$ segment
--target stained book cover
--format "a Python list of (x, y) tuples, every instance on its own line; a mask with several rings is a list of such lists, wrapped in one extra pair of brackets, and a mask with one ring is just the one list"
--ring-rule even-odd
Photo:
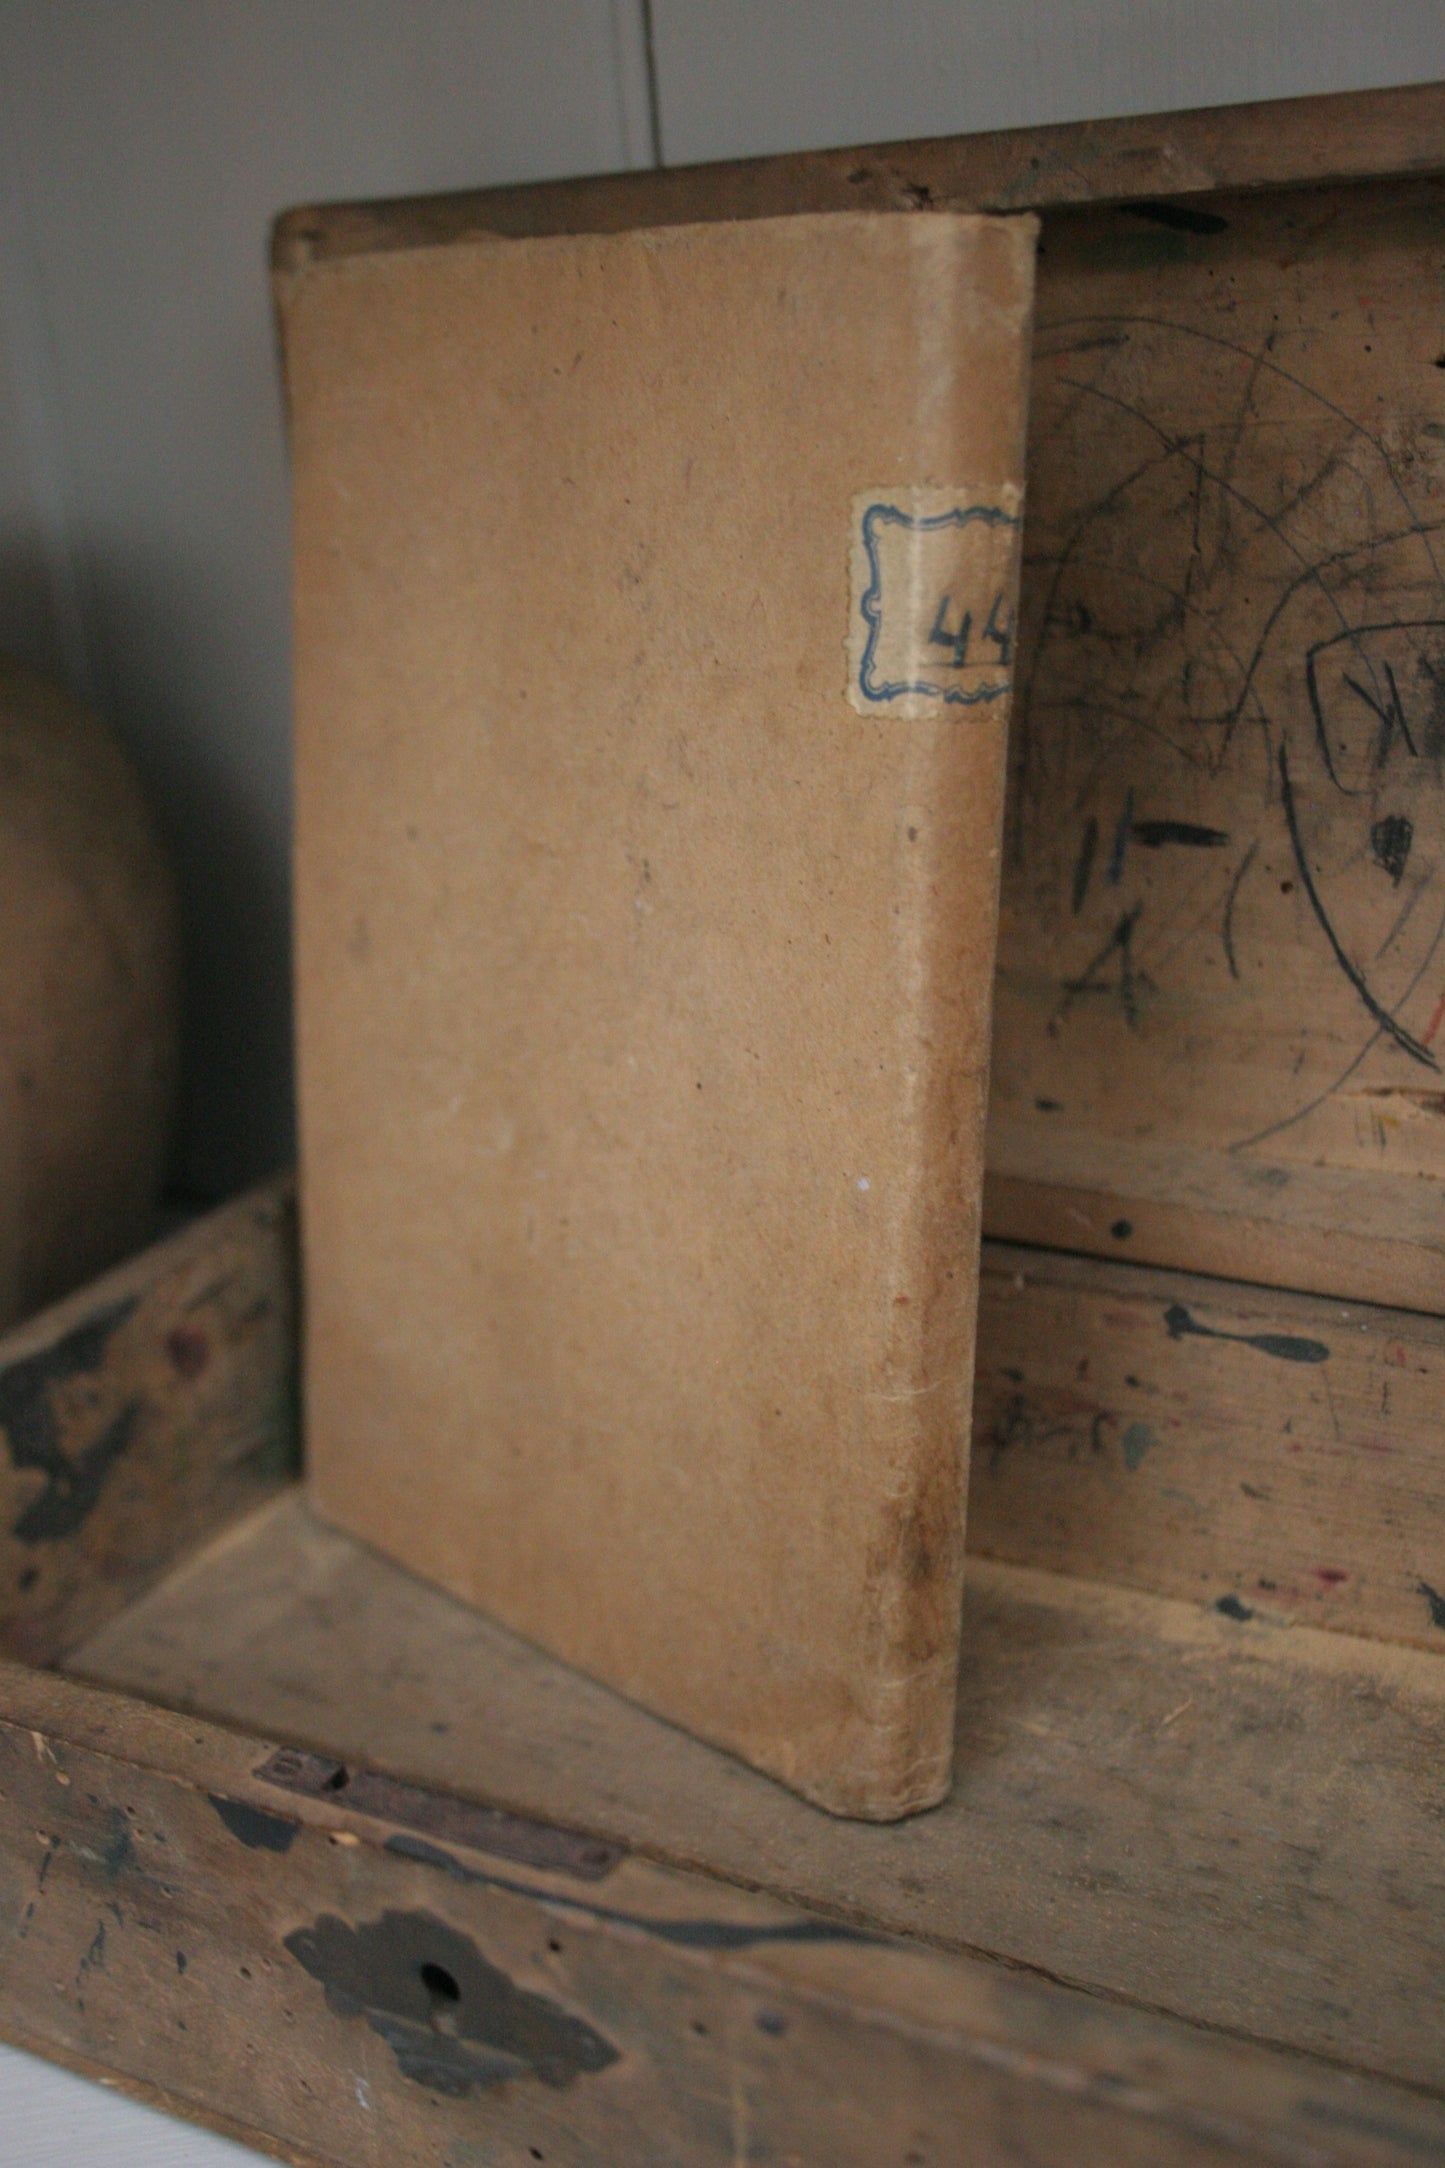
[(297, 940), (309, 1487), (317, 1511), (567, 1660), (839, 1812), (889, 1818), (937, 1801), (949, 1784), (958, 1639), (990, 1002), (1018, 555), (1034, 222), (903, 213), (782, 218), (611, 234), (460, 242), (317, 262), (280, 282), (296, 494)]

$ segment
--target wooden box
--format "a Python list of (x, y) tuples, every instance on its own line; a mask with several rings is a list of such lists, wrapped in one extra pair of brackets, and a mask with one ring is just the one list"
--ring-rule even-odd
[(6, 1663), (0, 1673), (0, 2031), (295, 2161), (319, 2162), (1231, 2163), (1445, 2162), (1445, 1439), (1444, 864), (1445, 326), (1439, 289), (1445, 90), (1432, 88), (311, 214), (282, 223), (278, 255), (399, 247), (457, 230), (543, 231), (890, 202), (1043, 211), (1024, 617), (1000, 978), (956, 1782), (947, 1805), (900, 1827), (839, 1824), (308, 1520), (293, 1483), (294, 1275), (285, 1186), (240, 1200), (17, 1332), (0, 1346)]

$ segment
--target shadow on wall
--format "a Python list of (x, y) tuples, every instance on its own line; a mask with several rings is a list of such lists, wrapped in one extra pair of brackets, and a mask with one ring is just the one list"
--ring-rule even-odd
[(63, 679), (62, 645), (55, 619), (51, 585), (47, 570), (30, 535), (0, 522), (0, 654)]
[(289, 658), (256, 657), (257, 644), (280, 645), (273, 628), (285, 610), (238, 608), (235, 592), (206, 592), (193, 561), (166, 561), (140, 543), (87, 566), (92, 616), (106, 637), (104, 703), (134, 760), (174, 860), (179, 888), (182, 948), (181, 1072), (173, 1185), (180, 1202), (213, 1204), (287, 1161), (295, 1147), (292, 1099), (289, 819), (278, 819), (272, 764), (255, 760), (257, 680), (287, 686)]
[[(180, 1078), (167, 1188), (178, 1206), (210, 1205), (286, 1161), (292, 1148), (289, 883), (284, 837), (253, 769), (236, 756), (236, 742), (194, 727), (195, 716), (214, 708), (227, 679), (225, 648), (247, 634), (227, 621), (220, 597), (196, 594), (193, 574), (144, 561), (138, 552), (87, 565), (87, 589), (95, 621), (112, 633), (99, 701), (133, 765), (175, 871), (180, 907), (181, 987)], [(78, 694), (75, 670), (66, 671), (50, 576), (29, 533), (0, 529), (0, 658), (24, 662)], [(197, 650), (196, 623), (210, 625), (211, 637), (178, 692), (176, 657)], [(254, 679), (236, 684), (236, 702), (250, 699)]]

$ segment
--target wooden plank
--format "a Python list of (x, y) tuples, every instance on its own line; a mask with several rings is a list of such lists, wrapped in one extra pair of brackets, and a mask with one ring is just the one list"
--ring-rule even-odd
[(1445, 1656), (1445, 1322), (1413, 1314), (987, 1244), (982, 1278), (968, 1533), (971, 1552), (1208, 1603), (1234, 1601), (1260, 1613), (1411, 1643)]
[(1090, 2157), (1150, 2168), (1275, 2161), (1305, 2168), (1445, 2160), (1445, 2104), (1296, 2056), (1278, 2056), (971, 1958), (889, 1942), (833, 1919), (638, 1857), (620, 1857), (601, 1881), (539, 1870), (493, 1849), (433, 1843), (349, 1809), (345, 1788), (303, 1798), (256, 1777), (273, 1759), (269, 1743), (6, 1666), (0, 1674), (0, 1850), (6, 1894), (0, 1922), (0, 2031), (296, 2161), (470, 2166), (485, 2161), (866, 2163), (947, 2159), (969, 2168), (1024, 2156), (1046, 2168)]
[[(1445, 427), (1438, 326), (1427, 286), (1443, 196), (1438, 181), (1215, 202), (1182, 231), (1110, 211), (1058, 217), (1048, 231), (1036, 336), (1025, 607), (997, 999), (989, 1156), (998, 1231), (1080, 1247), (1080, 1222), (1131, 1221), (1130, 1254), (1178, 1264), (1186, 1254), (1228, 1272), (1445, 1308), (1441, 1027), (1445, 1004), (1445, 676)], [(1192, 1213), (1213, 1194), (1225, 1223), (1203, 1238)]]
[(1170, 198), (1227, 189), (1256, 189), (1439, 170), (1445, 162), (1445, 86), (1435, 84), (1365, 92), (817, 152), (373, 203), (314, 207), (287, 213), (276, 223), (274, 261), (279, 272), (330, 257), (440, 244), (479, 232), (518, 234), (588, 231), (839, 209), (1051, 209), (1072, 204)]
[[(1438, 1438), (1443, 1327), (1425, 1316), (1310, 1298), (986, 1243), (972, 1430), (978, 1446), (969, 1502), (969, 1548), (979, 1554), (1210, 1603), (1224, 1596), (1317, 1625), (1444, 1649), (1435, 1602), (1445, 1591), (1445, 1466)], [(62, 1455), (83, 1466), (87, 1446), (133, 1398), (142, 1408), (125, 1453), (141, 1461), (129, 1487), (116, 1476), (96, 1488), (94, 1549), (76, 1548), (79, 1531), (50, 1543), (10, 1541), (8, 1645), (44, 1662), (100, 1625), (188, 1549), (266, 1496), (292, 1454), (289, 1378), (294, 1263), (287, 1191), (279, 1184), (134, 1260), (118, 1275), (7, 1342), (20, 1365), (105, 1313), (127, 1288), (143, 1290), (140, 1309), (104, 1347), (100, 1395), (53, 1383)], [(177, 1329), (207, 1333), (210, 1367), (182, 1376), (165, 1344)], [(1271, 1334), (1330, 1346), (1320, 1365), (1270, 1358), (1248, 1342)], [(13, 1520), (46, 1492), (42, 1471), (11, 1470)], [(1201, 1330), (1170, 1331), (1169, 1317), (1181, 1308)]]
[(984, 1216), (989, 1233), (1000, 1240), (1113, 1259), (1139, 1260), (1191, 1272), (1438, 1314), (1445, 1305), (1445, 1221), (1438, 1183), (1428, 1179), (1363, 1178), (1357, 1169), (1289, 1166), (1223, 1150), (1193, 1150), (1033, 1130), (1019, 1140), (1018, 1174), (1007, 1174), (1009, 1138), (1005, 1121), (995, 1122), (990, 1148), (996, 1161), (985, 1176)]
[[(1438, 1438), (1443, 1327), (1412, 1313), (1325, 1301), (986, 1243), (972, 1430), (979, 1446), (969, 1502), (969, 1548), (979, 1554), (1210, 1603), (1223, 1596), (1307, 1622), (1444, 1650), (1436, 1608), (1445, 1583), (1445, 1469)], [(144, 1411), (127, 1451), (152, 1455), (141, 1491), (100, 1486), (93, 1507), (104, 1531), (93, 1573), (71, 1538), (49, 1546), (50, 1580), (21, 1586), (44, 1546), (15, 1542), (11, 1556), (10, 1643), (46, 1659), (91, 1631), (187, 1549), (264, 1496), (291, 1449), (286, 1395), (293, 1270), (289, 1210), (280, 1188), (226, 1210), (126, 1267), (119, 1281), (147, 1290), (142, 1311), (107, 1347), (104, 1392), (95, 1403), (67, 1391), (57, 1402), (63, 1452), (78, 1460), (114, 1410), (139, 1397)], [(180, 1376), (163, 1347), (203, 1278), (222, 1361), (209, 1378)], [(19, 1362), (110, 1305), (96, 1289), (15, 1339)], [(1330, 1347), (1318, 1365), (1271, 1357), (1251, 1343), (1269, 1335)], [(16, 1519), (43, 1490), (40, 1474), (13, 1478)], [(218, 1263), (239, 1271), (224, 1305), (211, 1283)], [(1182, 1309), (1198, 1329), (1171, 1330), (1169, 1318)]]
[(75, 1666), (110, 1683), (296, 1741), (338, 1758), (626, 1843), (638, 1851), (957, 1951), (989, 1951), (1049, 1976), (1224, 2030), (1331, 2057), (1403, 2082), (1445, 2089), (1439, 1983), (1445, 1958), (1445, 1879), (1438, 1870), (1438, 1772), (1445, 1749), (1445, 1665), (1421, 1652), (970, 1561), (954, 1795), (936, 1812), (890, 1828), (836, 1822), (320, 1526), (289, 1498), (221, 1541), (76, 1653)]
[(6, 1445), (0, 1468), (0, 1649), (34, 1663), (48, 1663), (145, 1588), (184, 1552), (271, 1493), (291, 1473), (294, 1459), (294, 1232), (289, 1178), (253, 1192), (151, 1248), (0, 1339), (0, 1426)]

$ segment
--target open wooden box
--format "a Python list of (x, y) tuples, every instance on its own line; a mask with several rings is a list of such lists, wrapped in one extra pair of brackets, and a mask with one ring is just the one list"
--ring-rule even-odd
[(957, 1782), (946, 1808), (892, 1828), (837, 1822), (548, 1660), (309, 1519), (293, 1484), (294, 1257), (287, 1188), (240, 1200), (13, 1334), (0, 1349), (6, 1663), (0, 1670), (0, 2031), (297, 2161), (1292, 2162), (1445, 2160), (1445, 1085), (1445, 302), (1445, 89), (1426, 89), (295, 215), (278, 231), (278, 260), (514, 232), (888, 204), (1043, 209), (1025, 612), (1002, 950)]

